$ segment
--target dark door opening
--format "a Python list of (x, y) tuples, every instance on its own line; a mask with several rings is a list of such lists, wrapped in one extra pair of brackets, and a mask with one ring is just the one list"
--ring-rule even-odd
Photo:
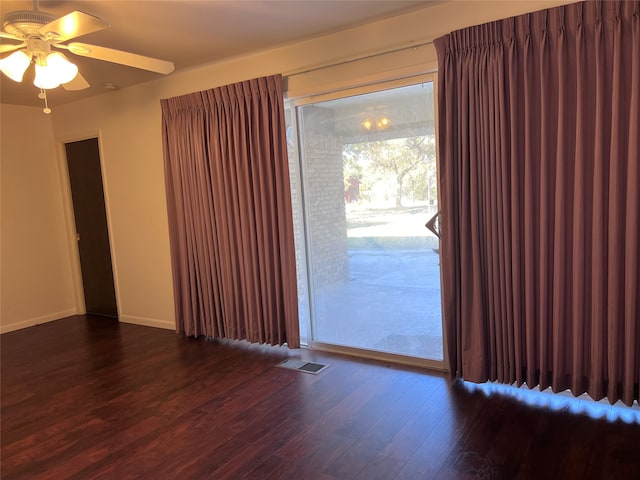
[(97, 137), (85, 140), (67, 143), (65, 146), (74, 212), (78, 246), (85, 300), (86, 313), (111, 317), (118, 317), (106, 214), (98, 142)]

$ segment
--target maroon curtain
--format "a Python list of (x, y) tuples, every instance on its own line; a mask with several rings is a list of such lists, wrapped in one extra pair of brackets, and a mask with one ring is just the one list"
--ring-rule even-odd
[(640, 2), (582, 2), (456, 31), (435, 41), (439, 64), (439, 160), (442, 201), (442, 256), (444, 311), (450, 367), (452, 375), (476, 382), (491, 380), (590, 394), (593, 399), (623, 400), (627, 405), (638, 399), (640, 371), (640, 149)]
[(177, 330), (187, 335), (239, 339), (277, 345), (287, 343), (290, 348), (299, 348), (296, 278), (292, 218), (281, 75), (256, 79), (162, 101), (164, 154)]

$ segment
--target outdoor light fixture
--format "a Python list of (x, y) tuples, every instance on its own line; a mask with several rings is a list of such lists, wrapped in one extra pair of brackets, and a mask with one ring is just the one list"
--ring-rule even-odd
[(370, 131), (373, 125), (373, 121), (370, 119), (368, 118), (361, 122), (361, 125), (365, 130)]
[(376, 125), (378, 130), (382, 130), (387, 128), (391, 125), (391, 121), (386, 117), (381, 117), (376, 121)]
[(369, 118), (363, 120), (360, 124), (365, 130), (369, 131), (375, 126), (377, 130), (383, 130), (387, 128), (392, 124), (391, 120), (387, 117), (381, 117), (376, 120)]

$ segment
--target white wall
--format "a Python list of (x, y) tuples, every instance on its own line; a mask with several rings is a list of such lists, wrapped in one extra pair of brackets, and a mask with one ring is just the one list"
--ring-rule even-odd
[[(160, 99), (211, 88), (259, 76), (281, 73), (289, 77), (287, 89), (291, 95), (307, 96), (341, 88), (430, 71), (435, 68), (435, 51), (428, 41), (454, 29), (569, 2), (559, 1), (447, 2), (412, 13), (253, 55), (174, 74), (149, 83), (55, 108), (51, 116), (55, 141), (60, 142), (86, 137), (88, 133), (99, 132), (102, 156), (108, 219), (111, 233), (116, 290), (121, 321), (170, 328), (175, 324), (163, 166)], [(21, 258), (28, 259), (34, 247), (29, 243), (22, 244), (16, 241), (12, 247)], [(24, 282), (14, 288), (16, 294), (26, 298), (41, 295)], [(63, 263), (69, 259), (57, 237), (50, 241), (56, 245)], [(14, 215), (21, 218), (34, 213), (20, 205)], [(16, 177), (27, 183), (16, 189), (30, 185), (29, 172), (19, 172)], [(379, 55), (385, 51), (407, 49), (392, 55)], [(26, 126), (30, 124), (30, 118), (19, 118), (19, 122)], [(63, 296), (68, 299), (70, 289), (67, 284)], [(68, 192), (62, 191), (56, 194), (68, 199)], [(333, 64), (341, 64), (332, 68), (316, 70)], [(67, 245), (73, 245), (74, 239), (66, 238)], [(57, 278), (50, 278), (44, 282), (59, 282)], [(56, 312), (52, 304), (48, 315)], [(6, 249), (3, 245), (2, 256), (4, 262)], [(62, 221), (57, 217), (45, 222)], [(353, 61), (363, 57), (371, 57), (365, 60)], [(12, 322), (19, 317), (11, 314)]]
[(40, 108), (1, 105), (0, 110), (0, 199), (1, 203), (0, 216), (1, 221), (0, 242), (0, 331), (5, 332), (72, 315), (78, 310), (74, 293), (72, 253), (67, 242), (67, 217), (60, 182), (61, 178), (54, 143), (51, 118), (43, 114)]
[(160, 116), (160, 104), (152, 83), (136, 89), (129, 89), (95, 98), (78, 104), (55, 108), (52, 115), (56, 140), (67, 141), (99, 133), (106, 209), (110, 235), (116, 292), (120, 321), (167, 328), (175, 328), (164, 179)]

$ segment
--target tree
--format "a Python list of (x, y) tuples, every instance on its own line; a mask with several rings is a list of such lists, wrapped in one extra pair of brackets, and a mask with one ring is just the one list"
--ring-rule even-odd
[(368, 163), (370, 168), (384, 175), (392, 174), (395, 180), (395, 207), (401, 207), (406, 182), (410, 177), (415, 190), (418, 186), (424, 186), (419, 196), (427, 198), (429, 186), (427, 164), (430, 160), (435, 158), (435, 139), (431, 136), (416, 136), (405, 138), (399, 138), (387, 140), (379, 140), (356, 144), (345, 145), (343, 156), (345, 163), (345, 167), (349, 167), (350, 172), (355, 171), (354, 164)]

